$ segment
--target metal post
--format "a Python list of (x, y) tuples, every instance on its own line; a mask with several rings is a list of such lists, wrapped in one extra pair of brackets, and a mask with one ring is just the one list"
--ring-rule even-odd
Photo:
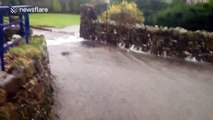
[(4, 56), (4, 45), (3, 47), (4, 43), (3, 31), (4, 33), (3, 28), (4, 26), (3, 25), (4, 21), (3, 23), (3, 15), (0, 15), (0, 52), (1, 66), (1, 70), (4, 71), (5, 71), (5, 67)]
[(25, 33), (24, 30), (23, 17), (22, 13), (21, 15), (20, 13), (19, 16), (20, 24), (19, 22), (21, 35), (23, 37)]
[(12, 7), (12, 5), (9, 5), (9, 11), (8, 15), (9, 19), (9, 23), (12, 23), (12, 18), (11, 17), (12, 13), (10, 11)]
[(25, 18), (25, 31), (26, 39), (26, 43), (29, 44), (29, 39), (30, 31), (29, 18), (29, 14), (27, 13), (24, 14)]

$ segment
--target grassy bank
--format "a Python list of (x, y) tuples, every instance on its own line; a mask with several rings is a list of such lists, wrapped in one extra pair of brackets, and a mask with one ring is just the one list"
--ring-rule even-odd
[(60, 28), (73, 25), (79, 25), (80, 23), (80, 15), (66, 14), (58, 14), (48, 13), (44, 13), (42, 14), (31, 14), (30, 17), (30, 24), (33, 26), (47, 26), (56, 27)]
[(30, 38), (30, 44), (25, 44), (24, 40), (17, 46), (10, 48), (5, 54), (4, 58), (6, 62), (6, 72), (8, 73), (0, 72), (6, 77), (2, 78), (0, 93), (0, 98), (1, 102), (0, 107), (0, 120), (52, 120), (53, 90), (51, 86), (52, 80), (51, 73), (48, 66), (49, 62), (46, 43), (44, 37), (40, 36), (34, 36)]

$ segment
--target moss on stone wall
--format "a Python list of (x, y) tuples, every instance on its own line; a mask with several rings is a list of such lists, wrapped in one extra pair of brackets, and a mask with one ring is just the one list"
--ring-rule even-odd
[[(1, 91), (5, 91), (5, 93), (0, 91), (0, 96), (6, 95), (6, 100), (0, 103), (0, 120), (47, 120), (51, 119), (51, 110), (53, 102), (52, 100), (53, 90), (51, 86), (51, 74), (48, 65), (49, 60), (45, 40), (42, 36), (38, 36), (34, 37), (31, 37), (30, 44), (21, 43), (16, 47), (11, 48), (5, 55), (6, 63), (6, 69), (7, 73), (0, 73), (2, 74), (13, 76), (14, 80), (9, 80), (9, 82), (3, 83), (0, 82), (0, 87)], [(0, 78), (5, 79), (4, 76)], [(20, 83), (18, 84), (11, 84), (13, 83)], [(10, 88), (14, 88), (11, 91)], [(0, 97), (1, 100), (4, 97)]]

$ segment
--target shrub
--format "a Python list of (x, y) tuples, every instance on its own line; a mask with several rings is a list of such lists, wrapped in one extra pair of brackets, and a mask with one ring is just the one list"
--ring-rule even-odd
[(213, 31), (213, 6), (209, 5), (211, 4), (204, 3), (206, 4), (202, 4), (184, 5), (177, 5), (166, 9), (161, 11), (149, 18), (147, 18), (148, 23), (154, 25), (158, 24), (157, 25), (173, 27), (179, 26), (190, 30), (204, 30)]
[(126, 24), (126, 23), (130, 24), (134, 24), (138, 23), (141, 24), (145, 21), (144, 20), (143, 12), (140, 11), (135, 3), (131, 2), (123, 1), (122, 3), (118, 4), (111, 5), (108, 9), (108, 10), (101, 14), (100, 19), (103, 20), (110, 19), (108, 20), (114, 21), (118, 23), (121, 23)]

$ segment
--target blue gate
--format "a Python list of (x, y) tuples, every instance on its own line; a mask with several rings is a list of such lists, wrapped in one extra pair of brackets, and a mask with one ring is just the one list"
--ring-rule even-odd
[[(29, 18), (29, 13), (18, 13), (18, 12), (15, 14), (10, 13), (13, 12), (10, 10), (14, 9), (18, 10), (20, 8), (29, 8), (32, 6), (25, 5), (23, 6), (0, 6), (0, 52), (1, 70), (4, 71), (5, 71), (5, 67), (4, 54), (9, 48), (15, 45), (16, 45), (24, 38), (26, 39), (26, 43), (29, 44), (30, 29)], [(12, 27), (14, 25), (19, 25), (20, 27), (20, 32), (21, 38), (15, 41), (10, 44), (6, 44), (5, 41), (4, 34), (4, 30), (5, 30)], [(11, 16), (18, 16), (19, 18), (20, 19), (16, 21), (12, 21)], [(5, 24), (4, 22), (4, 18), (7, 17), (8, 17), (9, 21), (8, 24)]]

